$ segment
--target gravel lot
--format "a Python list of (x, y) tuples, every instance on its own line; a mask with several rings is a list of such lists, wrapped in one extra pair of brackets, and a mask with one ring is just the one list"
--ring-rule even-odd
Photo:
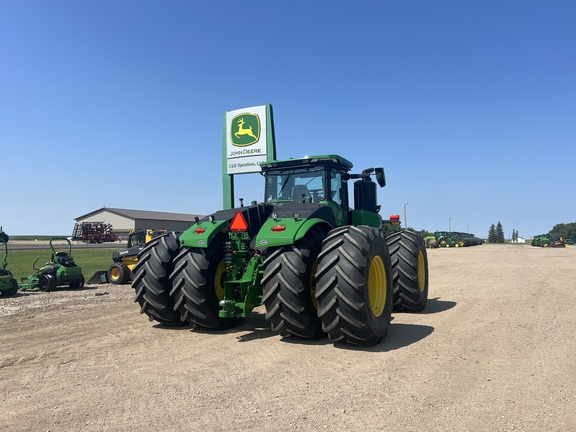
[(92, 285), (76, 291), (61, 289), (51, 293), (28, 291), (11, 298), (0, 298), (0, 431), (177, 431), (377, 431), (576, 431), (576, 247), (548, 249), (519, 245), (483, 245), (469, 248), (428, 250), (430, 273), (430, 298), (427, 309), (420, 314), (395, 313), (388, 336), (378, 346), (367, 348), (335, 345), (327, 341), (301, 341), (282, 339), (269, 330), (260, 307), (238, 328), (213, 334), (185, 328), (170, 329), (149, 321), (139, 311), (130, 286)]

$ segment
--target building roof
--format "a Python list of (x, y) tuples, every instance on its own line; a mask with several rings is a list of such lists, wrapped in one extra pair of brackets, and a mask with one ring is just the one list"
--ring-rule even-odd
[(136, 210), (104, 207), (99, 209), (75, 218), (76, 221), (80, 220), (104, 211), (126, 217), (133, 220), (139, 219), (158, 220), (185, 221), (195, 222), (195, 217), (203, 218), (203, 215), (188, 214), (152, 211)]

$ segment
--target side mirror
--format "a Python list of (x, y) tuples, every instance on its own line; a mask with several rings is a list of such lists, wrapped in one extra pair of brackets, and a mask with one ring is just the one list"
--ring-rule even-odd
[(381, 168), (376, 168), (375, 171), (376, 179), (380, 187), (384, 187), (386, 184), (385, 176), (384, 172), (384, 168), (380, 167)]

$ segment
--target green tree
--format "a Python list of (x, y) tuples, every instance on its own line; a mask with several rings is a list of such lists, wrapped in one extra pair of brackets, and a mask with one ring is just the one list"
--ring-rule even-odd
[(491, 243), (495, 243), (496, 241), (496, 228), (494, 224), (493, 223), (490, 227), (488, 235), (488, 242)]
[(502, 225), (499, 220), (498, 224), (497, 222), (496, 231), (496, 243), (503, 243), (505, 242), (505, 238), (503, 229)]
[(576, 222), (571, 223), (566, 224), (562, 223), (555, 225), (552, 229), (548, 234), (549, 237), (553, 238), (561, 237), (565, 240), (569, 239), (576, 243)]

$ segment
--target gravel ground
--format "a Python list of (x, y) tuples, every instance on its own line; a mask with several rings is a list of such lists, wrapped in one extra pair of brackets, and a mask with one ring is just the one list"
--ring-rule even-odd
[(576, 247), (548, 249), (519, 245), (483, 245), (469, 248), (428, 250), (430, 271), (430, 300), (423, 314), (395, 313), (388, 336), (376, 347), (360, 348), (320, 341), (284, 340), (269, 330), (261, 307), (237, 329), (213, 333), (184, 328), (170, 329), (149, 321), (139, 311), (130, 286), (92, 285), (77, 291), (62, 289), (49, 293), (28, 291), (11, 298), (0, 298), (0, 431), (177, 431), (354, 431), (576, 431), (576, 306)]

